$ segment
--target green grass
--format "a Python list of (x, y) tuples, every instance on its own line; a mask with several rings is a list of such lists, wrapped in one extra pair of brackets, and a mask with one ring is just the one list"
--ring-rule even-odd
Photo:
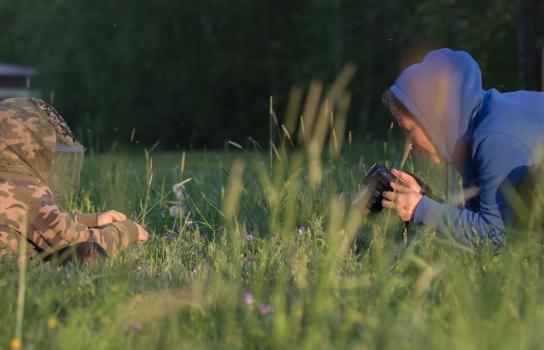
[[(320, 348), (479, 348), (540, 348), (544, 340), (540, 330), (544, 315), (543, 257), (541, 247), (531, 243), (521, 234), (511, 236), (508, 250), (497, 256), (484, 249), (475, 252), (430, 229), (411, 227), (411, 242), (405, 243), (400, 235), (401, 225), (393, 213), (386, 211), (372, 218), (362, 218), (350, 205), (363, 177), (374, 161), (397, 167), (402, 157), (401, 147), (391, 142), (392, 128), (383, 144), (369, 143), (357, 146), (343, 140), (350, 97), (346, 89), (355, 67), (346, 65), (330, 89), (322, 95), (322, 83), (313, 81), (303, 104), (301, 91), (293, 91), (283, 125), (275, 125), (281, 144), (267, 151), (255, 151), (255, 144), (244, 150), (235, 141), (228, 143), (234, 148), (225, 152), (89, 154), (82, 172), (82, 192), (67, 208), (90, 212), (117, 208), (152, 232), (150, 241), (102, 264), (71, 265), (62, 268), (32, 260), (24, 270), (10, 262), (0, 267), (0, 347), (39, 349), (101, 349)], [(444, 189), (445, 168), (434, 167), (411, 157), (404, 168), (423, 176), (436, 189)], [(184, 183), (183, 195), (175, 195), (173, 184)], [(298, 151), (288, 150), (293, 141), (301, 146)], [(271, 120), (277, 120), (270, 99)], [(172, 207), (182, 215), (171, 217)]]
[[(319, 348), (478, 348), (540, 348), (544, 342), (544, 283), (540, 253), (534, 253), (522, 239), (512, 239), (508, 249), (499, 255), (467, 250), (431, 229), (415, 228), (413, 241), (407, 244), (398, 241), (400, 225), (396, 216), (386, 212), (365, 221), (349, 210), (349, 205), (367, 168), (374, 162), (400, 158), (398, 149), (385, 150), (368, 146), (347, 150), (337, 159), (323, 160), (320, 185), (310, 185), (306, 159), (301, 153), (270, 160), (269, 154), (244, 151), (187, 153), (182, 167), (180, 153), (136, 154), (89, 155), (82, 176), (82, 193), (72, 206), (87, 211), (115, 208), (146, 224), (152, 235), (150, 241), (102, 264), (73, 265), (62, 268), (34, 261), (27, 266), (22, 343), (25, 349), (100, 349)], [(0, 266), (0, 348), (9, 348), (16, 331), (16, 315), (19, 272), (16, 265)], [(422, 165), (415, 168), (440, 189), (443, 169)], [(186, 179), (184, 197), (178, 200), (172, 191), (172, 185)], [(170, 206), (183, 205), (186, 211), (179, 219), (169, 216)], [(243, 293), (252, 293), (254, 305), (246, 305)], [(270, 305), (271, 311), (265, 315), (259, 311), (261, 304)], [(303, 233), (296, 232), (299, 225), (307, 227)]]

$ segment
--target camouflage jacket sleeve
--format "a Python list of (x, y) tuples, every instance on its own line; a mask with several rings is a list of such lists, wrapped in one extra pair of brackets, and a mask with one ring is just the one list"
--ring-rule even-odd
[(114, 222), (104, 226), (99, 229), (90, 229), (91, 241), (95, 242), (103, 248), (108, 255), (112, 257), (117, 255), (122, 250), (128, 247), (130, 243), (135, 243), (138, 238), (138, 229), (137, 224), (128, 220), (120, 222)]
[(95, 228), (98, 227), (98, 213), (93, 213), (85, 214), (78, 211), (72, 211), (70, 212), (71, 216), (76, 223), (82, 224), (86, 226), (91, 228)]
[(128, 221), (114, 223), (98, 228), (91, 228), (83, 223), (89, 223), (96, 227), (96, 214), (86, 215), (72, 212), (72, 213), (62, 211), (54, 201), (52, 195), (46, 195), (41, 197), (40, 205), (37, 209), (37, 214), (29, 226), (29, 237), (31, 241), (43, 250), (48, 251), (54, 251), (79, 243), (93, 241), (100, 245), (109, 256), (114, 256), (127, 247), (131, 243), (136, 242), (138, 237), (138, 229), (135, 223)]
[(30, 240), (41, 249), (48, 251), (54, 251), (78, 243), (86, 242), (90, 240), (90, 234), (89, 229), (86, 225), (79, 224), (74, 221), (69, 213), (61, 211), (59, 207), (53, 202), (42, 205), (38, 210), (37, 214), (29, 225), (28, 235)]

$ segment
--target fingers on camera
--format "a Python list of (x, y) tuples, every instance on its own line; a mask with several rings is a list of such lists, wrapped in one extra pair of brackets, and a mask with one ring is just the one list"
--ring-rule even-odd
[(395, 208), (396, 206), (397, 205), (393, 202), (389, 200), (385, 199), (383, 199), (381, 203), (384, 208)]
[(399, 184), (392, 182), (390, 184), (393, 189), (397, 192), (404, 193), (409, 192), (409, 188), (406, 186), (402, 184)]
[(392, 173), (396, 176), (402, 181), (405, 182), (407, 179), (406, 174), (407, 176), (407, 174), (397, 169), (392, 169)]

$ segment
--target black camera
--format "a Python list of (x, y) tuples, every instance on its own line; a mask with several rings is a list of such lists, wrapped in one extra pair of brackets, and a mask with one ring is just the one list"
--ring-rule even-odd
[[(363, 181), (363, 189), (351, 204), (359, 209), (361, 213), (365, 216), (372, 213), (379, 213), (383, 208), (381, 203), (383, 199), (383, 191), (394, 191), (390, 184), (392, 182), (400, 181), (386, 166), (379, 164), (374, 164), (366, 175)], [(421, 188), (421, 194), (429, 197), (435, 200), (442, 201), (433, 195), (429, 186), (416, 176), (410, 173), (409, 174), (415, 178)]]

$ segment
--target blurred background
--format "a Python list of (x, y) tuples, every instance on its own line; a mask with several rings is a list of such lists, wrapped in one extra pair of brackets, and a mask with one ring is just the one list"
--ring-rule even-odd
[(443, 47), (468, 51), (481, 66), (485, 88), (495, 87), (501, 91), (521, 89), (542, 90), (544, 33), (544, 2), (540, 0), (507, 1), (405, 0), (202, 0), (198, 1), (140, 0), (125, 1), (85, 0), (0, 0), (0, 99), (15, 94), (38, 95), (55, 105), (87, 147), (97, 151), (104, 151), (136, 144), (147, 147), (159, 141), (159, 149), (176, 149), (223, 148), (229, 139), (245, 146), (249, 137), (266, 146), (269, 139), (269, 102), (272, 95), (274, 108), (281, 122), (290, 88), (297, 85), (305, 90), (312, 79), (320, 79), (328, 86), (346, 62), (355, 62), (358, 71), (350, 85), (352, 96), (348, 126), (358, 141), (384, 136), (391, 121), (380, 101), (380, 94), (406, 66), (419, 60), (428, 50)]

